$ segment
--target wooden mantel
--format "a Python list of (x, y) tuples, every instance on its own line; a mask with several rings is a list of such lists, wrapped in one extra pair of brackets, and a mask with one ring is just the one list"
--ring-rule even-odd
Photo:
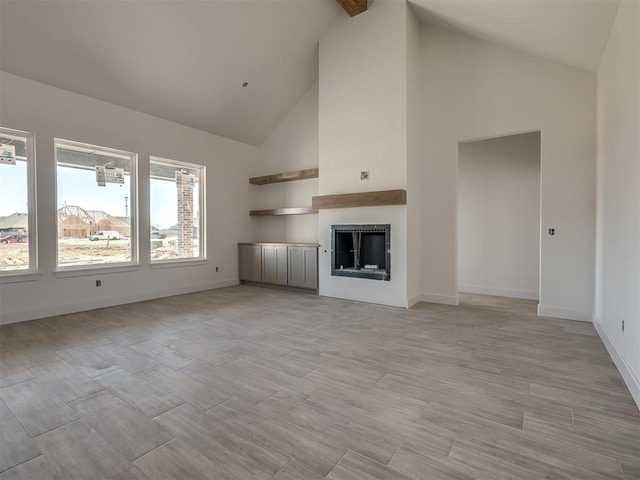
[(369, 2), (366, 0), (337, 0), (337, 3), (344, 8), (345, 11), (352, 17), (353, 17), (367, 10), (368, 6), (367, 3)]
[(350, 208), (355, 207), (383, 206), (392, 205), (406, 205), (406, 190), (402, 189), (397, 190), (375, 191), (367, 192), (316, 196), (312, 197), (312, 208), (317, 209)]

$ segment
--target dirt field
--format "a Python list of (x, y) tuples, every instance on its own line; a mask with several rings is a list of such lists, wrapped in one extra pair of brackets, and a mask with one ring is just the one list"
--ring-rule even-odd
[(58, 241), (59, 266), (69, 266), (128, 262), (131, 260), (130, 239), (120, 240), (100, 241), (91, 241), (87, 239), (63, 238)]
[[(59, 266), (96, 265), (114, 263), (129, 262), (131, 258), (130, 245), (130, 240), (92, 241), (85, 239), (64, 238), (58, 240)], [(14, 243), (12, 244), (0, 244), (0, 270), (28, 269), (28, 243)], [(180, 258), (176, 244), (176, 239), (169, 237), (162, 240), (152, 240), (151, 261)], [(198, 256), (198, 246), (194, 245), (194, 256)]]
[(29, 260), (28, 243), (12, 243), (8, 244), (0, 244), (0, 270), (28, 269)]

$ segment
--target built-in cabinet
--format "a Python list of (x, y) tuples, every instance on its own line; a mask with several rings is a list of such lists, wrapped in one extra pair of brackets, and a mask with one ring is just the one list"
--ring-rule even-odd
[(262, 245), (262, 282), (271, 284), (286, 285), (288, 284), (288, 271), (287, 246), (279, 245)]
[(258, 282), (277, 285), (283, 285), (300, 288), (317, 289), (318, 285), (318, 246), (313, 244), (286, 244), (264, 243), (242, 243), (238, 245), (239, 271), (239, 277), (240, 281)]
[(316, 289), (318, 284), (318, 247), (305, 247), (299, 246), (288, 248), (288, 285), (298, 287)]
[(240, 280), (258, 282), (262, 282), (262, 247), (259, 245), (244, 244), (239, 246), (239, 276)]

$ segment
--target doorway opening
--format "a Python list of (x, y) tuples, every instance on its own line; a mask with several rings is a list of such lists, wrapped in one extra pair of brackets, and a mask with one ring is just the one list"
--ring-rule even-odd
[(457, 287), (464, 300), (469, 300), (467, 293), (539, 301), (540, 285), (541, 179), (541, 131), (536, 131), (475, 140), (458, 142), (458, 190), (457, 263)]

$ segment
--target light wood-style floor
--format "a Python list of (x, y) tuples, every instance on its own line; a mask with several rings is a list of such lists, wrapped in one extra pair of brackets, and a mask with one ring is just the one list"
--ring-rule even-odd
[(515, 480), (538, 479), (636, 479), (640, 477), (640, 414), (591, 324), (536, 318), (534, 302), (466, 295), (461, 308), (426, 304), (407, 310), (325, 298), (296, 292), (249, 286), (241, 286), (0, 327), (1, 342), (0, 415), (1, 419), (0, 478), (45, 480), (51, 478), (92, 480), (112, 478), (294, 480), (428, 479)]

